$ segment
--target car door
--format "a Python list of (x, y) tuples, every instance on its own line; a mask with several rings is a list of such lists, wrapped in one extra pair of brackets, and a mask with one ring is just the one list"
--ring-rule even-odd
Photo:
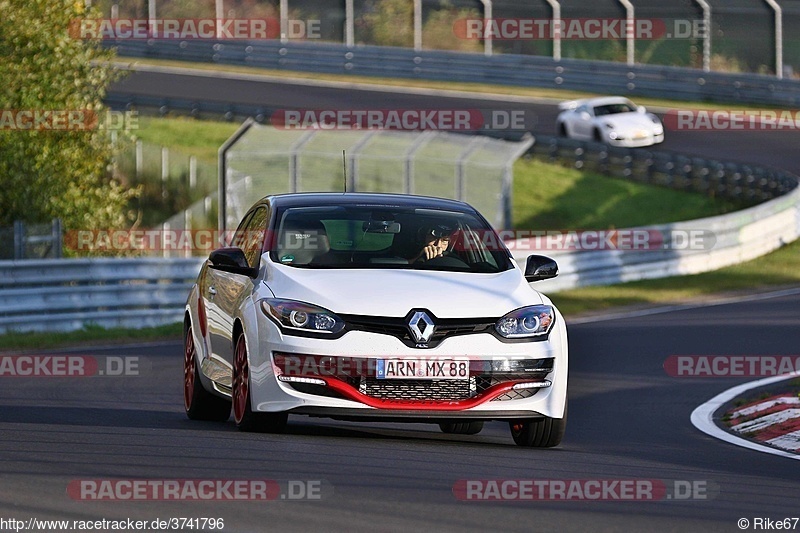
[[(211, 353), (211, 364), (218, 368), (212, 373), (216, 377), (223, 375), (222, 385), (230, 386), (228, 375), (230, 374), (230, 360), (226, 356), (232, 349), (225, 344), (230, 342), (231, 333), (226, 331), (232, 328), (233, 317), (226, 313), (223, 309), (227, 307), (224, 295), (227, 286), (227, 282), (223, 271), (212, 268), (209, 262), (204, 270), (205, 274), (200, 284), (200, 290), (206, 312)], [(242, 241), (245, 229), (252, 216), (252, 212), (248, 212), (245, 216), (234, 234), (232, 245), (235, 246)], [(219, 294), (222, 289), (223, 294)]]
[(593, 135), (593, 114), (590, 106), (584, 104), (578, 107), (574, 112), (573, 135), (574, 137), (582, 139), (591, 139)]
[[(252, 294), (254, 287), (254, 280), (246, 275), (236, 274), (213, 269), (208, 269), (213, 271), (213, 296), (216, 321), (213, 328), (209, 322), (209, 332), (215, 331), (211, 335), (212, 351), (222, 360), (232, 368), (233, 360), (233, 327), (237, 312), (245, 298)], [(250, 267), (258, 267), (265, 237), (269, 211), (266, 206), (260, 205), (251, 211), (234, 235), (232, 246), (242, 249)]]

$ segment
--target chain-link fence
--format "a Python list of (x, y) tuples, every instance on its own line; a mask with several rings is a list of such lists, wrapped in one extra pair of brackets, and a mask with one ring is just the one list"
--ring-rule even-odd
[(115, 175), (132, 188), (140, 187), (140, 197), (134, 207), (139, 207), (140, 224), (146, 228), (159, 224), (167, 217), (203, 199), (217, 189), (217, 171), (216, 164), (208, 162), (182, 150), (137, 140), (117, 142), (115, 157)]
[(286, 131), (260, 125), (249, 121), (244, 132), (226, 152), (222, 163), (225, 173), (224, 228), (233, 229), (249, 207), (258, 199), (266, 195), (290, 192), (377, 192), (414, 194), (459, 199), (472, 204), (498, 228), (510, 227), (512, 163), (532, 145), (533, 139), (516, 142), (434, 131), (414, 132), (383, 130), (322, 130)]
[(62, 245), (62, 227), (60, 219), (55, 219), (49, 224), (28, 224), (17, 220), (12, 227), (0, 227), (0, 260), (43, 259), (61, 258), (63, 254)]
[[(498, 229), (510, 227), (512, 169), (514, 161), (532, 146), (534, 139), (512, 142), (483, 137), (439, 132), (407, 132), (383, 130), (327, 131), (317, 130), (280, 130), (248, 121), (224, 153), (224, 197), (221, 214), (218, 193), (211, 194), (165, 221), (159, 229), (181, 233), (209, 229), (234, 230), (246, 212), (257, 200), (267, 195), (294, 192), (373, 192), (415, 194), (460, 199), (473, 205)], [(188, 249), (175, 253), (165, 250), (163, 255), (190, 255)], [(200, 255), (208, 250), (195, 250)]]

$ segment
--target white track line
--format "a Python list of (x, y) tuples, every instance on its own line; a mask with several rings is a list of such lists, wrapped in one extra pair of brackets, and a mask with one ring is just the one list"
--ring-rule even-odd
[(698, 429), (708, 435), (738, 446), (762, 452), (798, 460), (800, 455), (776, 449), (747, 440), (728, 433), (717, 426), (713, 419), (714, 412), (725, 403), (752, 389), (797, 377), (800, 373), (794, 372), (786, 375), (765, 378), (737, 386), (723, 392), (696, 408), (691, 415), (691, 422)]
[[(632, 318), (692, 309), (747, 302), (757, 301), (787, 296), (800, 294), (800, 286), (788, 289), (769, 292), (719, 298), (692, 303), (661, 306), (626, 312), (611, 312), (594, 316), (580, 317), (567, 320), (568, 325), (601, 322), (606, 321)], [(554, 296), (557, 300), (557, 293), (553, 293)]]

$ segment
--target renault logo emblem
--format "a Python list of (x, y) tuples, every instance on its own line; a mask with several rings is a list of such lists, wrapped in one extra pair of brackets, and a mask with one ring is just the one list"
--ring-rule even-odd
[(409, 320), (408, 327), (416, 343), (427, 343), (433, 335), (435, 328), (434, 322), (426, 312), (422, 311), (415, 311)]

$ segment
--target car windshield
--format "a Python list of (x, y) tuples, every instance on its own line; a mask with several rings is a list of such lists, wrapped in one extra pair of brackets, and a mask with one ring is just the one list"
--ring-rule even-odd
[(623, 113), (635, 112), (637, 107), (632, 104), (628, 103), (614, 103), (594, 107), (595, 116), (600, 116)]
[(294, 267), (340, 269), (410, 269), (486, 273), (495, 273), (513, 268), (509, 252), (485, 221), (471, 213), (431, 209), (371, 206), (290, 207), (277, 213), (276, 228), (269, 252), (272, 261)]

